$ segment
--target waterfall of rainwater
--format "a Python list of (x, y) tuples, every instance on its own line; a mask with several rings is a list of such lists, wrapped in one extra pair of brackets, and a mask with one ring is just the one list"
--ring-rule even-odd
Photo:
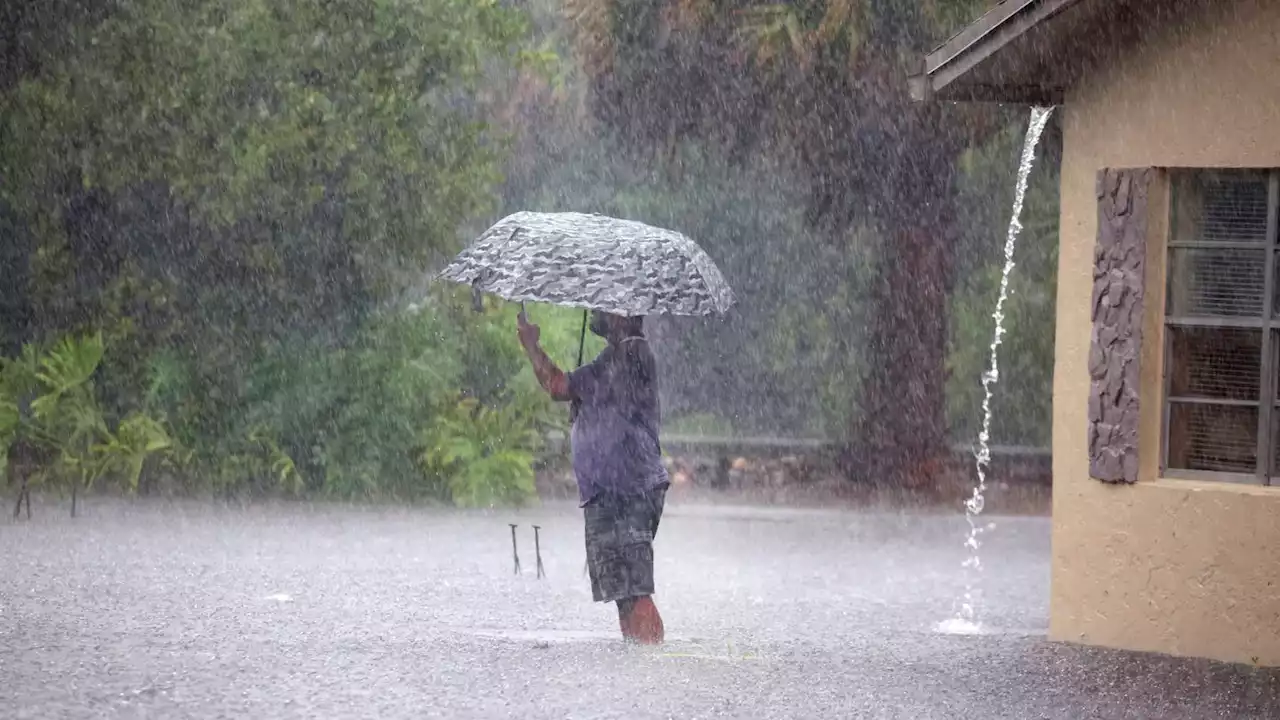
[(980, 527), (978, 520), (985, 507), (986, 472), (990, 462), (990, 440), (993, 388), (999, 379), (998, 351), (1004, 334), (1004, 307), (1008, 294), (1009, 278), (1015, 265), (1014, 254), (1016, 243), (1022, 228), (1021, 218), (1025, 196), (1038, 142), (1053, 108), (1035, 107), (1031, 113), (1017, 172), (1014, 201), (1004, 248), (1004, 263), (997, 301), (993, 313), (994, 329), (988, 370), (980, 377), (984, 394), (982, 405), (983, 419), (975, 453), (976, 481), (972, 495), (965, 503), (965, 514), (969, 529), (965, 544), (970, 556), (963, 563), (965, 574), (965, 591), (957, 616), (939, 624), (939, 631), (957, 634), (973, 634), (981, 631), (977, 610), (979, 595), (978, 579), (981, 571), (980, 547), (982, 534), (993, 526)]

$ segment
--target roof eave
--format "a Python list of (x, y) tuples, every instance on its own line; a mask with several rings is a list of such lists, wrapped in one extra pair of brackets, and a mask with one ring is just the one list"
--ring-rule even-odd
[(1069, 8), (1081, 0), (1005, 0), (923, 58), (908, 79), (910, 94), (917, 103), (926, 101), (1049, 103), (1061, 102), (1062, 88), (1042, 87), (1034, 82), (1013, 82), (996, 85), (968, 84), (963, 82), (967, 73), (1008, 46), (1033, 28)]
[(949, 86), (940, 91), (934, 89), (925, 75), (912, 75), (907, 77), (910, 97), (916, 102), (951, 102), (1016, 104), (1046, 106), (1054, 106), (1064, 104), (1066, 92), (1065, 88), (1040, 85), (977, 85)]

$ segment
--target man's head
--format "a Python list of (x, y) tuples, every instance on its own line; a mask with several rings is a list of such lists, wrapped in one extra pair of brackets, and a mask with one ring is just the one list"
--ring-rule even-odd
[(590, 319), (589, 328), (593, 333), (611, 341), (616, 341), (628, 337), (639, 336), (643, 334), (643, 316), (629, 317), (597, 310), (593, 310)]

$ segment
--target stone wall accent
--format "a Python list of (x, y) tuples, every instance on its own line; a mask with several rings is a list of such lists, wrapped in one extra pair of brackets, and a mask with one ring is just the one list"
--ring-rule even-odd
[(1094, 277), (1091, 303), (1092, 331), (1089, 361), (1091, 385), (1088, 401), (1090, 476), (1103, 482), (1130, 483), (1138, 481), (1138, 459), (1140, 356), (1142, 336), (1148, 195), (1154, 170), (1148, 169), (1108, 169), (1099, 173), (1097, 182), (1098, 228), (1094, 257)]

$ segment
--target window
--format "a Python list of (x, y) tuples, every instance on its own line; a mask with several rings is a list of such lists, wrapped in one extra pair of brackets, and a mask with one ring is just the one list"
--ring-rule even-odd
[(1280, 435), (1280, 362), (1280, 285), (1277, 281), (1277, 211), (1280, 204), (1280, 173), (1268, 171), (1189, 171), (1172, 173), (1172, 211), (1167, 271), (1163, 468), (1166, 475), (1243, 482), (1280, 483), (1280, 469), (1276, 465)]

